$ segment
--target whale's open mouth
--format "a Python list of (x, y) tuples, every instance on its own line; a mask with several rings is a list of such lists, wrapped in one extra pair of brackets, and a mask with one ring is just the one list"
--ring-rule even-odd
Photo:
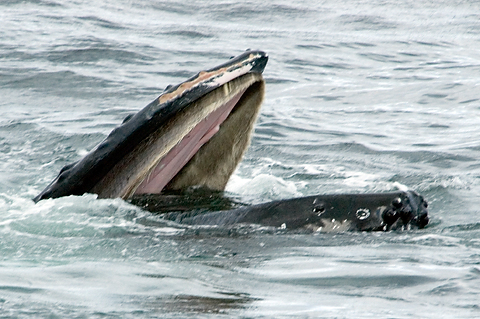
[[(235, 90), (239, 93), (234, 92), (225, 97), (225, 102), (206, 116), (191, 130), (159, 160), (154, 169), (147, 169), (149, 173), (136, 190), (134, 194), (151, 193), (159, 193), (177, 174), (190, 160), (204, 144), (208, 142), (220, 129), (220, 127), (229, 116), (245, 92), (244, 87), (240, 86)], [(222, 87), (218, 89), (220, 93), (215, 92), (208, 95), (218, 95), (229, 90)], [(195, 104), (200, 104), (198, 112), (206, 113), (205, 107), (199, 103)], [(196, 115), (191, 115), (194, 120), (204, 116)], [(179, 122), (187, 122), (189, 119), (180, 119)], [(185, 134), (179, 134), (180, 137)], [(256, 110), (252, 110), (254, 114)], [(181, 118), (186, 116), (179, 116)]]
[(202, 186), (215, 190), (223, 190), (229, 178), (240, 161), (249, 144), (254, 125), (263, 99), (265, 85), (262, 74), (268, 59), (267, 55), (260, 51), (249, 51), (217, 67), (201, 72), (184, 82), (168, 89), (159, 97), (110, 133), (108, 137), (80, 161), (64, 167), (54, 181), (33, 200), (91, 193), (98, 194), (100, 198), (128, 198), (135, 194), (158, 193), (166, 189), (170, 190), (183, 189), (193, 186)]
[(177, 114), (168, 122), (138, 144), (128, 155), (124, 157), (92, 188), (92, 192), (103, 198), (121, 197), (128, 198), (134, 194), (159, 193), (164, 189), (183, 189), (192, 186), (202, 186), (216, 190), (223, 190), (230, 176), (241, 159), (249, 143), (252, 130), (263, 98), (264, 84), (261, 74), (251, 72), (225, 84), (188, 105), (185, 109)]

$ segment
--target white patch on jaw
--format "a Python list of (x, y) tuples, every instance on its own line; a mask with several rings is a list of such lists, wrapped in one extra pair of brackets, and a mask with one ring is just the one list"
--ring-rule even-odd
[(247, 73), (251, 69), (251, 65), (248, 65), (241, 68), (238, 68), (232, 71), (228, 71), (223, 73), (219, 76), (215, 78), (214, 77), (210, 83), (206, 82), (207, 86), (214, 87), (216, 87), (228, 82), (242, 75)]
[[(252, 68), (252, 64), (249, 63), (241, 67), (236, 68), (234, 67), (237, 67), (235, 65), (230, 68), (234, 68), (235, 68), (234, 70), (230, 71), (223, 72), (221, 75), (216, 77), (212, 79), (210, 83), (206, 84), (209, 86), (218, 86), (228, 82), (240, 76), (249, 72)], [(250, 54), (249, 59), (251, 62), (262, 55), (257, 54), (257, 55)]]
[(342, 221), (338, 221), (334, 219), (320, 219), (323, 224), (323, 226), (319, 227), (316, 232), (344, 232), (349, 230), (351, 225), (351, 221), (347, 220)]

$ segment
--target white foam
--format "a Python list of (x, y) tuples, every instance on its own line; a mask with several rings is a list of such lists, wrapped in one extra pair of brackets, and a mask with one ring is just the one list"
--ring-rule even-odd
[(286, 181), (281, 178), (267, 174), (259, 174), (251, 179), (241, 177), (237, 175), (233, 175), (226, 187), (227, 191), (238, 194), (242, 196), (253, 197), (257, 198), (261, 201), (278, 199), (290, 197), (297, 197), (303, 195), (297, 190), (297, 186), (295, 182)]
[(396, 188), (401, 191), (407, 192), (410, 188), (407, 186), (398, 182), (394, 182), (393, 185)]
[(345, 172), (344, 175), (347, 178), (344, 180), (344, 184), (350, 187), (353, 187), (358, 188), (356, 187), (364, 188), (369, 186), (377, 180), (379, 179), (379, 176), (373, 174), (361, 172)]

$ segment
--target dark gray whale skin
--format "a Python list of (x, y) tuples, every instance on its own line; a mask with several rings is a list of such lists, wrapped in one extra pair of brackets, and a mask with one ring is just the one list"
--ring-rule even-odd
[[(367, 194), (343, 194), (310, 196), (270, 202), (262, 204), (217, 211), (209, 211), (209, 209), (196, 209), (166, 213), (162, 215), (165, 219), (188, 225), (207, 225), (226, 226), (238, 224), (254, 224), (289, 229), (305, 229), (315, 231), (333, 232), (348, 231), (387, 231), (397, 229), (408, 229), (412, 227), (423, 228), (428, 224), (428, 205), (422, 196), (413, 191), (399, 191), (395, 192)], [(162, 210), (159, 206), (155, 207), (155, 202), (163, 201), (160, 195), (155, 195), (147, 200), (139, 198), (134, 198), (134, 203), (151, 211)], [(176, 200), (177, 205), (169, 206), (173, 209), (186, 210), (190, 208), (177, 204), (181, 201)], [(222, 204), (217, 196), (211, 201)], [(168, 203), (173, 203), (170, 198)]]

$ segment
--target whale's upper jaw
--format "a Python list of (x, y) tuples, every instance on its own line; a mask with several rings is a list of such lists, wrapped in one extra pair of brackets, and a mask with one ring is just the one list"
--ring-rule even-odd
[(169, 87), (163, 94), (111, 132), (108, 137), (80, 161), (64, 167), (54, 181), (34, 199), (35, 203), (42, 199), (96, 192), (101, 198), (128, 198), (136, 193), (158, 193), (165, 189), (180, 189), (197, 185), (219, 190), (223, 188), (248, 147), (253, 127), (263, 100), (265, 86), (262, 74), (269, 57), (262, 51), (247, 51), (242, 54), (216, 67), (200, 72), (189, 79), (175, 86)]

